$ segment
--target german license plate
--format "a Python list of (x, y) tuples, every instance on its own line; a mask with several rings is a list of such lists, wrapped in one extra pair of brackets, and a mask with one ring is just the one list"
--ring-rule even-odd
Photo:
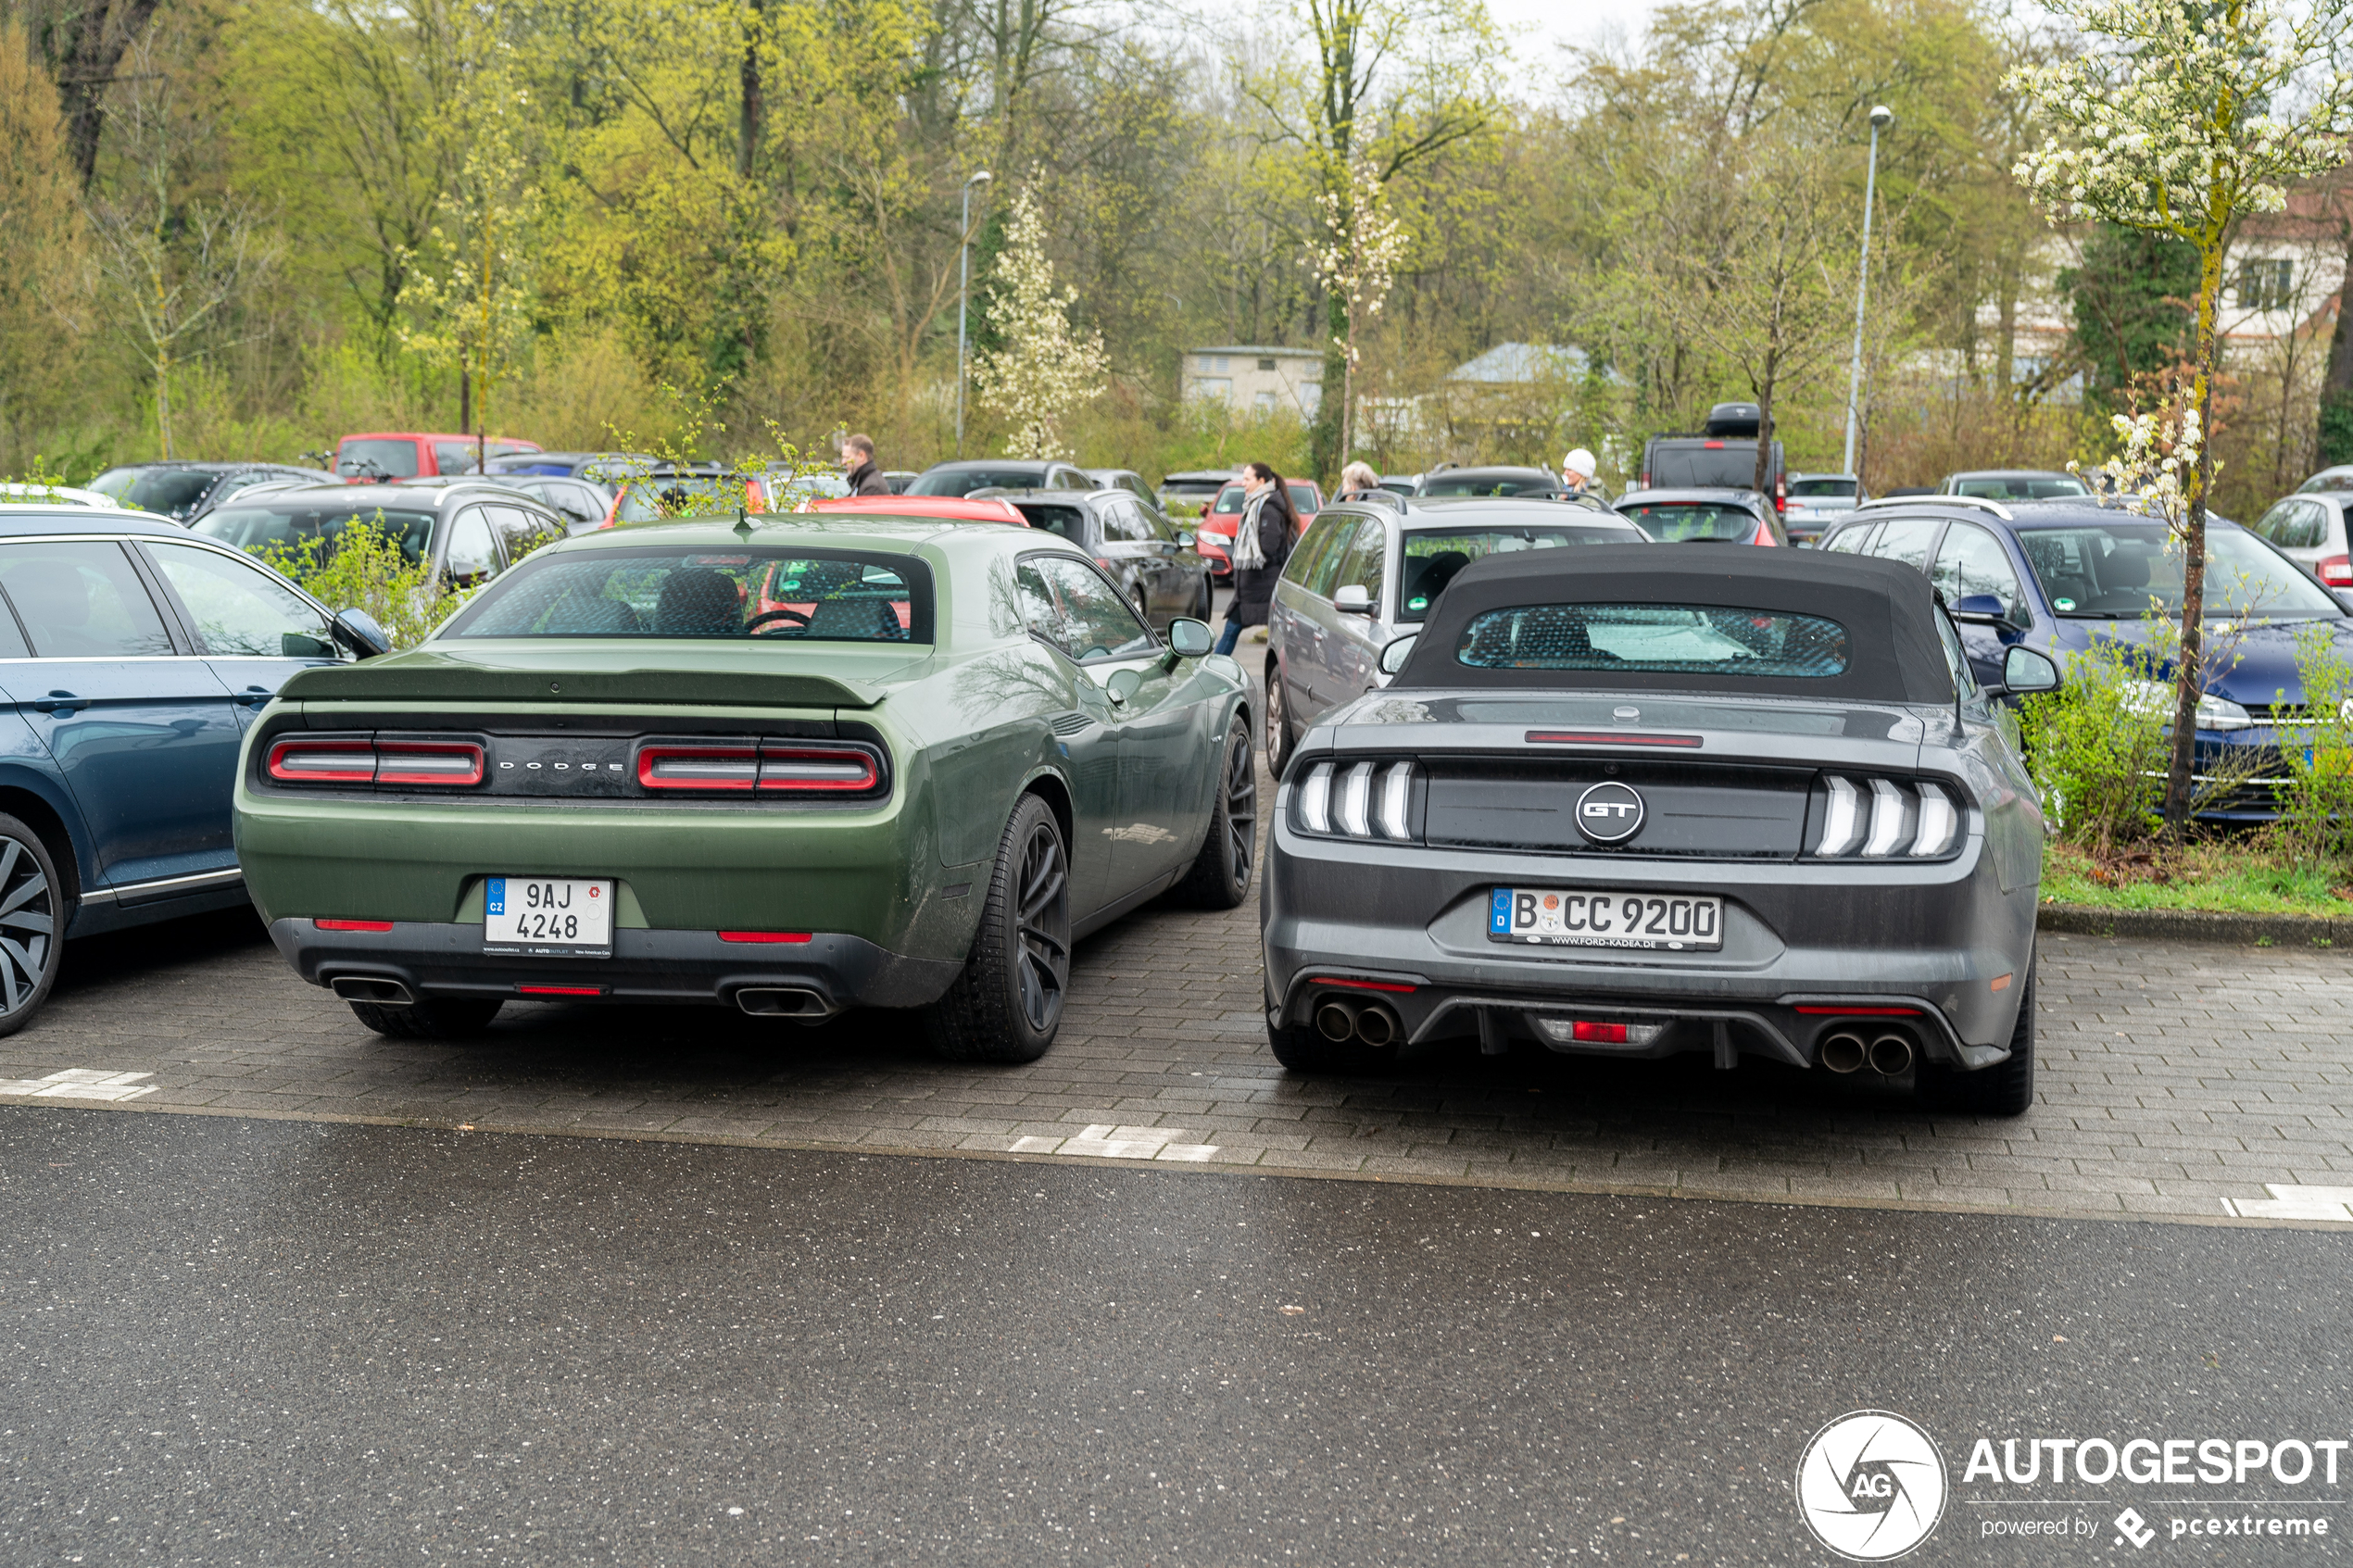
[(1518, 944), (1684, 951), (1715, 951), (1722, 948), (1722, 909), (1719, 897), (1580, 889), (1495, 887), (1491, 903), (1490, 939)]
[(490, 876), (485, 884), (484, 952), (541, 956), (610, 957), (613, 881), (505, 876)]

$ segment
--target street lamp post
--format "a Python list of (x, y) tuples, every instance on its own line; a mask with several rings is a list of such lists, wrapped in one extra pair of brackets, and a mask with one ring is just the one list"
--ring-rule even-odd
[(963, 182), (960, 245), (960, 284), (958, 375), (955, 440), (956, 457), (962, 458), (964, 423), (967, 342), (967, 310), (969, 287), (970, 199), (974, 185), (988, 183), (994, 176), (984, 169)]
[(1855, 474), (1857, 417), (1868, 280), (1869, 253), (1875, 193), (1876, 156), (1880, 132), (1893, 122), (1893, 111), (1883, 105), (1874, 107), (1870, 112), (1871, 137), (1867, 175), (1867, 194), (1858, 278), (1856, 318), (1847, 408), (1842, 473)]

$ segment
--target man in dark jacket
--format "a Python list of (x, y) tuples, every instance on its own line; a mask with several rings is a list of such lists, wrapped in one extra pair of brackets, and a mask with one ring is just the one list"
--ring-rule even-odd
[(1235, 591), (1215, 652), (1230, 656), (1244, 628), (1267, 623), (1272, 593), (1291, 551), (1297, 522), (1281, 476), (1263, 461), (1246, 464), (1240, 475), (1246, 496), (1230, 553), (1234, 567)]
[(852, 495), (861, 496), (891, 495), (875, 459), (875, 445), (871, 437), (862, 434), (851, 434), (843, 442), (842, 456), (846, 475)]

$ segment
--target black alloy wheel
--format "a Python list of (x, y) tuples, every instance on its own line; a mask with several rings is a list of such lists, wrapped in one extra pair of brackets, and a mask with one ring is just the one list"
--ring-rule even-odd
[(40, 1010), (54, 985), (62, 954), (62, 936), (67, 919), (58, 876), (44, 842), (28, 825), (12, 816), (0, 815), (0, 1035), (13, 1034), (26, 1025)]
[(1024, 795), (1004, 829), (974, 944), (960, 974), (926, 1016), (935, 1053), (948, 1060), (1016, 1063), (1035, 1060), (1051, 1047), (1066, 998), (1071, 946), (1069, 858), (1060, 824), (1044, 801), (1035, 795)]
[(1254, 866), (1257, 817), (1255, 759), (1245, 718), (1238, 714), (1230, 727), (1214, 786), (1215, 793), (1202, 847), (1190, 869), (1173, 890), (1181, 901), (1202, 909), (1229, 909), (1238, 907), (1247, 897)]
[(1279, 660), (1270, 655), (1265, 671), (1265, 748), (1269, 774), (1279, 781), (1296, 746), (1291, 735)]

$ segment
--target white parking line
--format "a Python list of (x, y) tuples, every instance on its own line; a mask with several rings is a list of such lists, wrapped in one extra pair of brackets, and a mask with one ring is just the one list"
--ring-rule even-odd
[(71, 1069), (53, 1073), (40, 1079), (0, 1080), (0, 1095), (107, 1101), (130, 1100), (156, 1091), (157, 1085), (141, 1084), (154, 1074), (147, 1073), (107, 1073), (89, 1069)]
[(2243, 1218), (2333, 1221), (2353, 1223), (2353, 1187), (2264, 1184), (2272, 1198), (2268, 1200), (2221, 1200), (2226, 1212)]
[(1088, 1124), (1076, 1137), (1058, 1139), (1037, 1135), (1025, 1136), (1014, 1143), (1012, 1151), (1177, 1161), (1208, 1161), (1218, 1152), (1218, 1146), (1176, 1140), (1195, 1135), (1178, 1129)]

